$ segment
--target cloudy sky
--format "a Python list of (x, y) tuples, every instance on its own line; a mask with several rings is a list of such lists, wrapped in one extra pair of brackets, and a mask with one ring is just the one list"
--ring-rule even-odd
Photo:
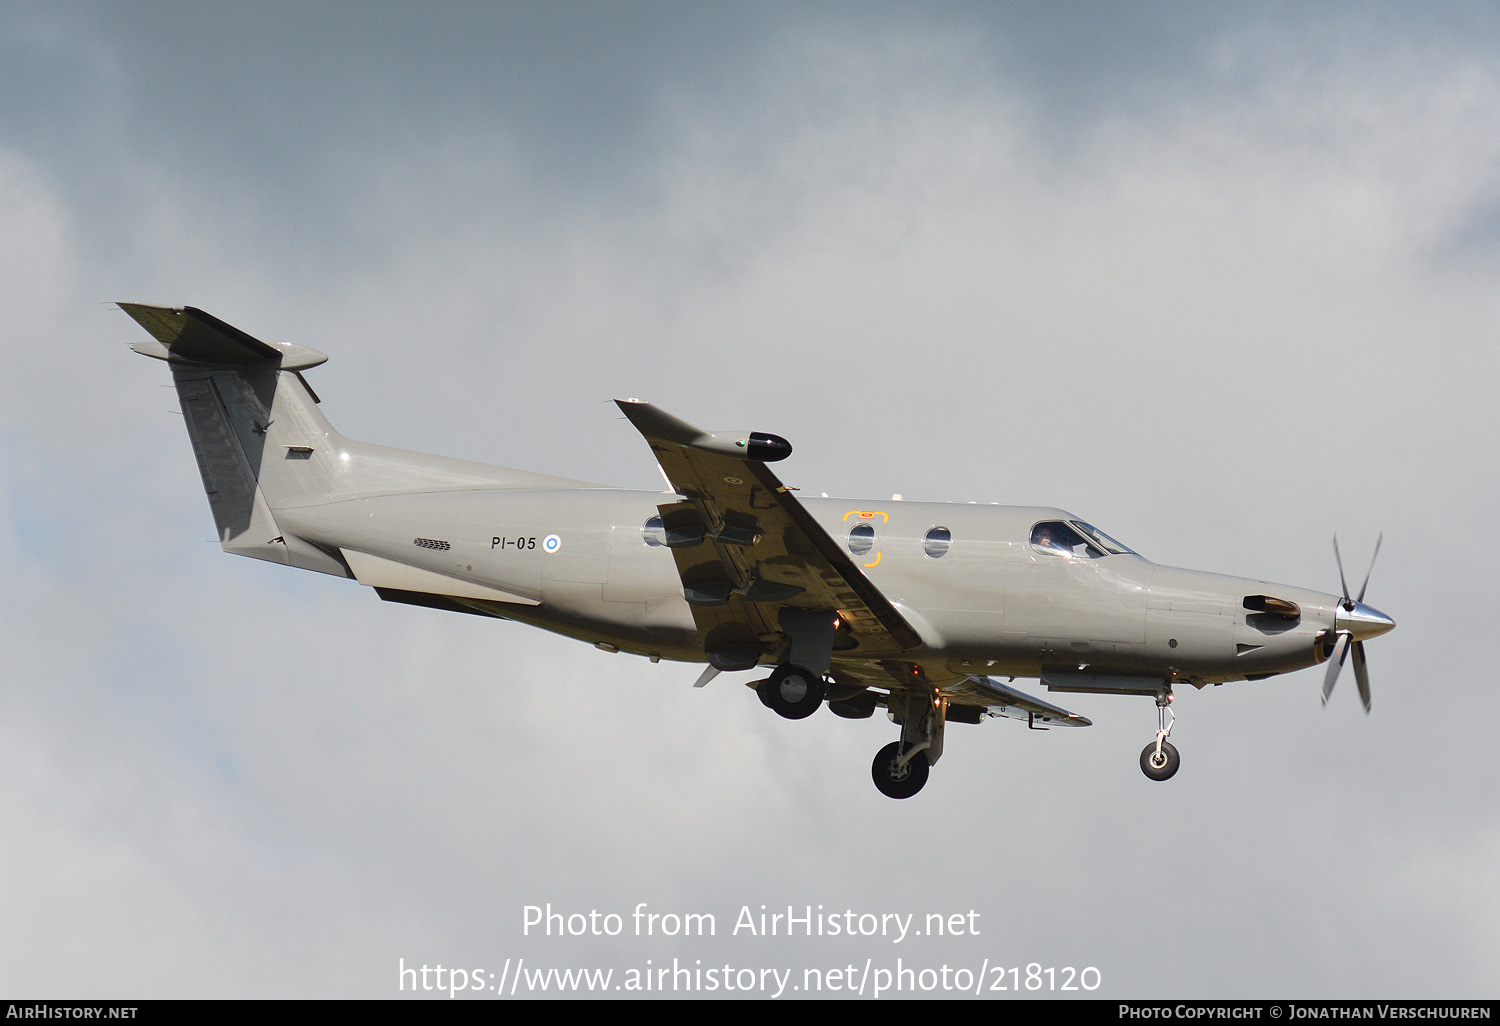
[[(395, 997), (405, 967), (647, 970), (653, 968), (962, 970), (1094, 968), (1099, 997), (1495, 997), (1500, 956), (1500, 819), (1487, 617), (1494, 609), (1495, 379), (1500, 306), (1500, 15), (1491, 4), (675, 4), (3, 3), (0, 7), (0, 288), (7, 373), (0, 375), (0, 647), (0, 993), (29, 997)], [(1002, 721), (954, 730), (922, 796), (892, 803), (870, 787), (869, 759), (896, 731), (886, 720), (776, 719), (731, 675), (695, 692), (697, 666), (636, 661), (514, 625), (384, 604), (357, 584), (221, 554), (166, 371), (125, 348), (143, 336), (113, 300), (197, 305), (258, 336), (313, 345), (332, 358), (309, 376), (330, 419), (351, 437), (624, 486), (659, 485), (649, 451), (607, 400), (641, 395), (704, 427), (773, 430), (797, 446), (780, 476), (812, 493), (1062, 505), (1160, 562), (1336, 590), (1335, 531), (1356, 581), (1385, 532), (1368, 597), (1401, 627), (1370, 646), (1375, 711), (1362, 712), (1350, 678), (1319, 708), (1320, 671), (1178, 695), (1179, 777), (1154, 785), (1136, 767), (1156, 719), (1146, 699), (1065, 696), (1095, 727), (1039, 734)], [(974, 913), (975, 936), (764, 938), (731, 931), (741, 908), (912, 915)], [(526, 907), (625, 916), (619, 937), (528, 935)], [(715, 937), (635, 937), (630, 912), (714, 915)]]

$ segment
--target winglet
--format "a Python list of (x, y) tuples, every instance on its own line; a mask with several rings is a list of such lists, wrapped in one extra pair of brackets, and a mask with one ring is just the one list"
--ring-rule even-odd
[(215, 365), (276, 364), (281, 370), (300, 370), (315, 367), (327, 361), (327, 355), (312, 349), (288, 343), (266, 343), (196, 308), (190, 307), (170, 307), (121, 302), (117, 306), (153, 335), (153, 340), (134, 344), (130, 347), (140, 354), (167, 361)]
[(733, 432), (713, 433), (705, 432), (648, 403), (637, 400), (616, 400), (616, 404), (643, 436), (693, 448), (760, 462), (780, 461), (791, 455), (792, 447), (787, 440), (777, 435), (761, 432)]

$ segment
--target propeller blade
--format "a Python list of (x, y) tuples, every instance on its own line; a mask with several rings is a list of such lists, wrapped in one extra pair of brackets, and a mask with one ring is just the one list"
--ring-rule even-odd
[(1336, 534), (1332, 542), (1339, 571), (1342, 594), (1339, 610), (1335, 611), (1335, 628), (1340, 637), (1334, 643), (1343, 645), (1336, 662), (1330, 649), (1321, 700), (1325, 706), (1346, 660), (1352, 648), (1355, 676), (1360, 697), (1367, 714), (1371, 708), (1370, 685), (1363, 638), (1384, 633), (1393, 627), (1394, 623), (1385, 615), (1362, 605), (1383, 540), (1383, 531), (1378, 538), (1366, 575), (1356, 598), (1351, 599)]
[(1375, 560), (1378, 554), (1383, 537), (1383, 531), (1377, 539), (1377, 544), (1373, 553), (1369, 570), (1367, 571), (1367, 575), (1358, 595), (1356, 602), (1362, 602), (1369, 582)]
[(1340, 576), (1343, 603), (1347, 609), (1349, 606), (1349, 591), (1345, 577), (1341, 556), (1337, 540), (1336, 534), (1333, 539), (1333, 545)]
[(1343, 644), (1336, 661), (1330, 656), (1322, 692), (1322, 702), (1325, 706), (1334, 687), (1342, 667), (1345, 658), (1348, 654), (1349, 646), (1341, 643), (1345, 640), (1341, 638), (1336, 644)]
[(1356, 641), (1352, 644), (1353, 654), (1353, 666), (1359, 693), (1366, 712), (1370, 712), (1371, 704), (1370, 688), (1363, 641)]

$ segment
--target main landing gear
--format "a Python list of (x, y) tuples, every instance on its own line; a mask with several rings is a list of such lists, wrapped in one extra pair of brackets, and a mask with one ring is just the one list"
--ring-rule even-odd
[(1149, 778), (1156, 781), (1164, 781), (1171, 778), (1179, 769), (1180, 759), (1177, 749), (1166, 740), (1176, 719), (1170, 708), (1173, 696), (1169, 689), (1157, 695), (1156, 700), (1158, 711), (1159, 726), (1156, 739), (1141, 752), (1140, 763), (1142, 771)]
[(895, 799), (909, 798), (919, 792), (927, 781), (930, 765), (925, 748), (908, 749), (903, 756), (903, 744), (897, 740), (883, 747), (876, 755), (872, 765), (872, 778), (877, 789), (885, 796)]
[(825, 676), (829, 669), (839, 615), (832, 611), (783, 607), (778, 615), (778, 624), (787, 638), (787, 646), (780, 662), (768, 678), (756, 685), (757, 692), (763, 703), (783, 717), (790, 719), (803, 719), (816, 712), (826, 696)]
[[(931, 765), (941, 756), (946, 715), (946, 701), (940, 692), (934, 689), (927, 692), (899, 692), (886, 697), (885, 701), (892, 718), (902, 727), (901, 738), (881, 749), (872, 763), (872, 779), (877, 789), (886, 796), (895, 799), (905, 799), (917, 794), (927, 782)], [(828, 695), (828, 683), (823, 675), (794, 662), (786, 662), (777, 666), (768, 678), (754, 685), (761, 702), (784, 718), (803, 719), (815, 713)], [(873, 707), (874, 696), (861, 691)], [(837, 695), (843, 701), (849, 701), (840, 690)]]
[(757, 693), (763, 703), (784, 718), (793, 719), (806, 718), (816, 711), (823, 702), (826, 692), (826, 684), (821, 676), (795, 664), (787, 663), (778, 666), (769, 677), (756, 686)]
[(877, 790), (891, 799), (904, 799), (916, 795), (926, 783), (931, 765), (936, 763), (942, 754), (946, 713), (946, 700), (939, 691), (933, 689), (925, 692), (915, 691), (891, 694), (887, 700), (888, 709), (893, 719), (901, 725), (901, 738), (879, 750), (872, 764), (872, 778)]

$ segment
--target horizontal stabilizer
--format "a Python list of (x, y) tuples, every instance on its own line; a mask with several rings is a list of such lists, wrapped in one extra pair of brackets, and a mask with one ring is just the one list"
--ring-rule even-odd
[(152, 334), (153, 341), (134, 344), (131, 348), (140, 354), (171, 361), (215, 365), (273, 364), (284, 370), (302, 370), (326, 362), (327, 356), (313, 349), (287, 343), (270, 343), (262, 341), (194, 307), (175, 308), (133, 303), (118, 303), (119, 308)]

